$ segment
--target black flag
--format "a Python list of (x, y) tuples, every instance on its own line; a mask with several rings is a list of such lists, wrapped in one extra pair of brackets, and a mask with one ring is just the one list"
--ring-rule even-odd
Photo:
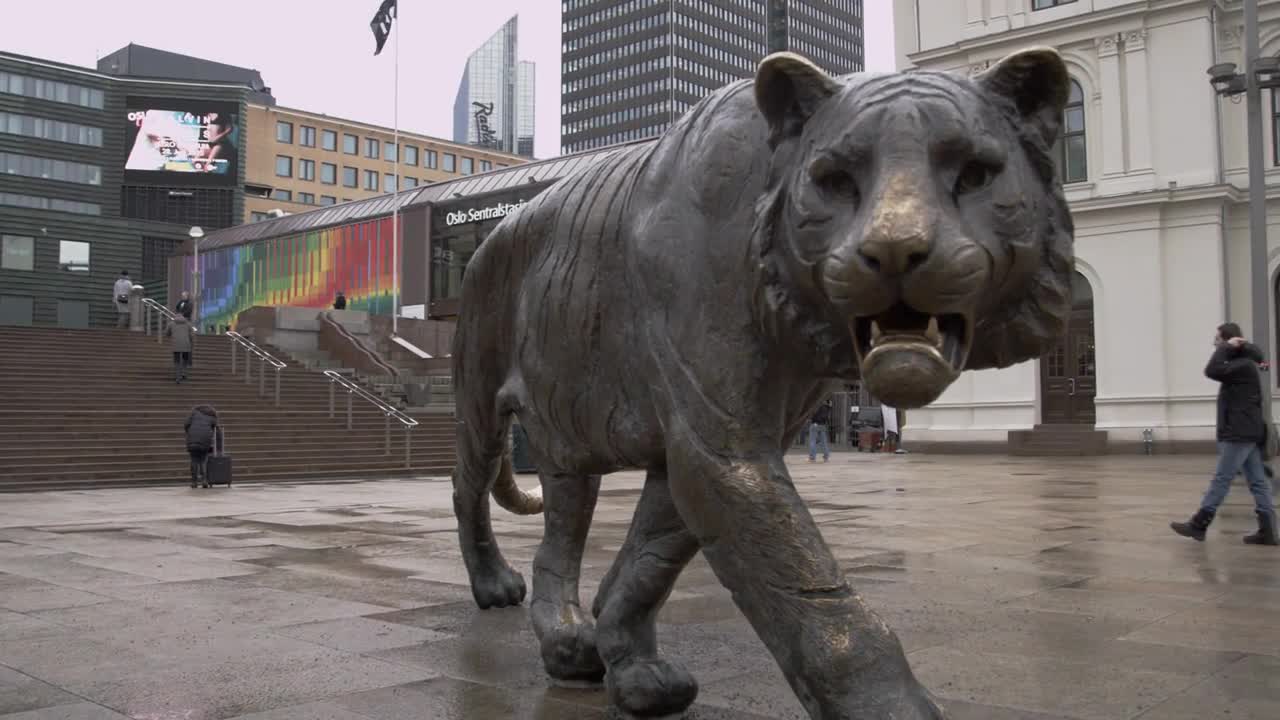
[(384, 0), (370, 25), (376, 40), (375, 56), (381, 52), (391, 31), (393, 21), (396, 15), (396, 0)]

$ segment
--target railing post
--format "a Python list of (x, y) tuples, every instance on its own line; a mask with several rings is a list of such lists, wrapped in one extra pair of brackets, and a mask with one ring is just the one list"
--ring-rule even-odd
[(251, 383), (251, 362), (252, 358), (247, 347), (245, 349), (245, 384)]
[(406, 469), (411, 468), (411, 434), (412, 426), (405, 425), (405, 465)]
[(384, 438), (385, 445), (384, 454), (388, 456), (391, 454), (391, 426), (390, 422), (391, 418), (391, 414), (385, 414), (384, 433), (385, 437)]
[(330, 419), (335, 418), (335, 403), (336, 383), (333, 378), (329, 378), (330, 385), (329, 386), (329, 415)]
[(259, 386), (258, 391), (259, 397), (265, 397), (265, 372), (266, 358), (260, 358)]
[(274, 402), (277, 407), (280, 405), (280, 368), (276, 367), (275, 370), (275, 385)]
[(237, 343), (234, 338), (230, 338), (231, 340), (230, 344), (231, 354), (231, 371), (234, 377), (237, 371)]
[(352, 413), (353, 391), (348, 388), (347, 417), (347, 428), (349, 431), (353, 428), (352, 421)]

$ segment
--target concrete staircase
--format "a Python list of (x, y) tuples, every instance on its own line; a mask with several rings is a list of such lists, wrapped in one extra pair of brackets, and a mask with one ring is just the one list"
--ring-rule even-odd
[(1089, 456), (1104, 455), (1108, 453), (1108, 432), (1096, 430), (1091, 426), (1079, 425), (1037, 425), (1031, 430), (1009, 431), (1009, 454), (1016, 456)]
[[(242, 364), (236, 377), (231, 374), (231, 340), (223, 336), (198, 336), (190, 382), (175, 384), (169, 346), (143, 334), (116, 330), (73, 330), (50, 328), (0, 327), (0, 473), (0, 491), (185, 483), (190, 480), (182, 426), (193, 406), (206, 403), (216, 407), (227, 434), (227, 451), (234, 459), (235, 479), (242, 482), (449, 474), (454, 463), (453, 420), (449, 414), (422, 414), (411, 433), (410, 462), (406, 469), (405, 432), (397, 421), (391, 423), (391, 453), (385, 453), (385, 415), (357, 397), (352, 404), (353, 430), (346, 430), (346, 394), (338, 392), (335, 418), (329, 418), (330, 383), (321, 375), (292, 363), (281, 372), (281, 401), (278, 408), (272, 398), (274, 370), (267, 368), (265, 399), (258, 396), (258, 368), (255, 363), (252, 383), (245, 384)], [(286, 356), (268, 347), (267, 351), (284, 361)]]

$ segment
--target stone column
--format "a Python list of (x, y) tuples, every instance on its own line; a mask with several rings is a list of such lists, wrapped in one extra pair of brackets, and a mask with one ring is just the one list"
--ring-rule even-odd
[(142, 285), (134, 283), (131, 288), (128, 301), (129, 314), (129, 330), (136, 332), (141, 332), (145, 329), (143, 325), (144, 314), (142, 301), (144, 296), (144, 289)]
[(1099, 89), (1101, 96), (1102, 134), (1101, 141), (1102, 176), (1123, 176), (1125, 169), (1124, 133), (1122, 110), (1124, 101), (1122, 90), (1118, 38), (1114, 33), (1095, 40), (1099, 58), (1101, 85)]
[(1124, 45), (1126, 96), (1128, 115), (1128, 172), (1153, 172), (1152, 157), (1152, 129), (1150, 109), (1150, 79), (1148, 73), (1148, 55), (1145, 49), (1146, 29), (1125, 32)]

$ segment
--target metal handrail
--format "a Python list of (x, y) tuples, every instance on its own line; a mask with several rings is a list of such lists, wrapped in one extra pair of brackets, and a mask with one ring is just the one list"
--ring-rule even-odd
[(336, 391), (338, 386), (342, 386), (347, 392), (346, 424), (349, 431), (353, 428), (353, 397), (358, 396), (371, 403), (384, 414), (385, 442), (384, 454), (391, 455), (391, 427), (390, 422), (393, 417), (405, 427), (405, 468), (411, 467), (411, 436), (409, 431), (419, 425), (418, 421), (399, 410), (333, 370), (325, 370), (324, 375), (330, 379), (330, 418), (335, 417)]
[[(155, 329), (158, 343), (162, 343), (164, 334), (163, 327), (165, 321), (173, 322), (177, 319), (178, 315), (160, 303), (151, 298), (142, 298), (141, 303), (145, 312), (144, 321), (145, 333), (150, 336), (152, 328), (152, 318), (155, 317)], [(193, 326), (193, 331), (198, 332), (197, 328)]]
[(251, 383), (251, 354), (259, 357), (259, 397), (265, 396), (265, 369), (269, 363), (275, 370), (274, 401), (277, 407), (280, 403), (280, 371), (288, 365), (277, 359), (236, 331), (228, 331), (223, 333), (230, 338), (232, 372), (233, 376), (237, 373), (237, 345), (244, 348), (245, 356), (245, 384)]

